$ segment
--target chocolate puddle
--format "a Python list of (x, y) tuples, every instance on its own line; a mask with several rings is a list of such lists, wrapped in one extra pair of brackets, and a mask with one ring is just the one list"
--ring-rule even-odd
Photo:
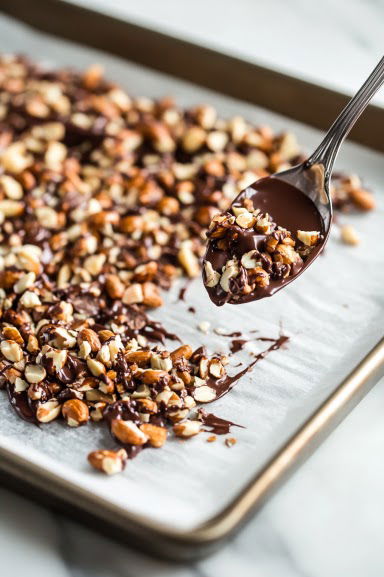
[(203, 430), (209, 432), (219, 435), (223, 435), (228, 434), (233, 426), (242, 428), (246, 428), (245, 427), (225, 419), (218, 417), (212, 413), (208, 413), (203, 409), (199, 409), (198, 414), (198, 418), (207, 428)]

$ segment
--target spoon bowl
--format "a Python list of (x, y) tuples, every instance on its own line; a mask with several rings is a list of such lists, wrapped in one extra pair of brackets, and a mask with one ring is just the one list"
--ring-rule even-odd
[(321, 253), (329, 237), (333, 214), (329, 185), (334, 162), (341, 144), (374, 95), (384, 82), (384, 59), (383, 57), (364, 84), (340, 114), (317, 149), (305, 162), (287, 170), (259, 180), (241, 192), (232, 203), (230, 211), (214, 219), (208, 233), (209, 242), (203, 264), (203, 280), (210, 298), (216, 305), (244, 303), (270, 296), (288, 285), (305, 271)]
[[(223, 239), (213, 239), (209, 242), (204, 262), (210, 262), (213, 270), (220, 274), (231, 260), (244, 264), (245, 268), (250, 268), (244, 260), (244, 255), (249, 255), (258, 261), (258, 265), (271, 273), (267, 286), (253, 286), (251, 291), (245, 293), (239, 283), (250, 284), (249, 274), (254, 274), (252, 270), (244, 271), (238, 282), (238, 288), (234, 283), (229, 292), (224, 291), (221, 284), (217, 283), (214, 287), (206, 287), (210, 298), (218, 305), (227, 303), (240, 304), (273, 295), (298, 277), (313, 261), (320, 253), (328, 237), (332, 218), (332, 207), (328, 192), (324, 186), (324, 180), (318, 176), (322, 173), (313, 168), (307, 168), (302, 164), (287, 171), (261, 179), (242, 191), (232, 203), (231, 211), (235, 214), (231, 220), (247, 206), (252, 213), (271, 217), (280, 227), (264, 231), (251, 228), (242, 228), (236, 223), (241, 221), (237, 219), (226, 229), (226, 239), (231, 238), (230, 246), (223, 245)], [(318, 233), (317, 244), (302, 258), (297, 254), (297, 260), (290, 265), (268, 262), (268, 244), (275, 237), (280, 239), (280, 230), (292, 231), (292, 237), (298, 242), (296, 231), (303, 230)], [(303, 246), (303, 253), (307, 252)]]

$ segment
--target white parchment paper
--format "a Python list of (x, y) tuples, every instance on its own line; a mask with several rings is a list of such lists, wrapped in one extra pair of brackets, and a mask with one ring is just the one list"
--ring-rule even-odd
[[(176, 302), (179, 287), (175, 287), (166, 295), (167, 305), (152, 315), (192, 345), (205, 344), (212, 350), (227, 351), (230, 340), (210, 332), (206, 336), (197, 331), (199, 321), (210, 321), (211, 329), (218, 327), (245, 332), (257, 329), (263, 337), (277, 337), (281, 327), (291, 338), (288, 349), (275, 352), (257, 365), (252, 373), (244, 377), (230, 394), (208, 406), (215, 414), (239, 423), (247, 428), (232, 430), (238, 442), (230, 449), (224, 445), (222, 437), (215, 443), (206, 443), (204, 434), (187, 442), (169, 441), (162, 450), (146, 450), (129, 463), (123, 475), (107, 478), (90, 470), (85, 459), (90, 450), (114, 446), (103, 427), (91, 425), (78, 430), (71, 430), (57, 423), (37, 428), (22, 421), (13, 412), (4, 393), (0, 391), (0, 445), (7, 448), (125, 509), (178, 528), (189, 528), (205, 520), (222, 509), (244, 486), (272, 454), (338, 384), (383, 334), (384, 286), (383, 208), (384, 202), (382, 174), (384, 156), (359, 146), (347, 143), (339, 159), (338, 166), (361, 175), (377, 193), (379, 209), (369, 215), (340, 217), (356, 226), (363, 240), (357, 248), (342, 245), (335, 229), (325, 252), (301, 278), (271, 299), (242, 306), (215, 308), (206, 297), (201, 281), (197, 279), (188, 289), (186, 303)], [(0, 20), (0, 48), (2, 52), (22, 52), (33, 58), (52, 64), (85, 67), (90, 63), (101, 62), (106, 66), (108, 75), (136, 95), (157, 96), (171, 94), (183, 105), (204, 102), (213, 103), (224, 117), (240, 113), (255, 123), (270, 123), (275, 130), (291, 129), (296, 132), (304, 148), (310, 151), (320, 140), (320, 132), (269, 112), (125, 62), (119, 59), (38, 33), (3, 16)], [(236, 360), (250, 360), (245, 351)], [(193, 305), (197, 311), (194, 316), (186, 310)], [(258, 343), (257, 351), (267, 347), (269, 343)]]

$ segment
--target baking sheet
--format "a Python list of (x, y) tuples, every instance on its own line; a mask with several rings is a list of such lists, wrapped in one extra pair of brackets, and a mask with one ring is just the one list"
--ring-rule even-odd
[[(356, 226), (362, 238), (361, 246), (351, 248), (341, 244), (335, 229), (326, 251), (302, 277), (272, 299), (238, 307), (215, 308), (206, 297), (200, 280), (196, 280), (187, 290), (187, 303), (177, 302), (178, 285), (166, 295), (167, 306), (152, 314), (190, 345), (206, 344), (211, 350), (227, 350), (229, 340), (211, 333), (204, 335), (196, 331), (199, 321), (209, 321), (212, 327), (245, 332), (257, 329), (262, 337), (277, 337), (281, 329), (291, 337), (288, 349), (275, 352), (256, 366), (253, 372), (242, 379), (230, 394), (208, 406), (216, 414), (244, 425), (246, 429), (233, 429), (238, 442), (229, 450), (220, 438), (217, 443), (206, 443), (204, 434), (189, 441), (169, 441), (162, 450), (146, 450), (128, 465), (125, 474), (108, 479), (90, 470), (85, 457), (91, 449), (113, 446), (108, 433), (97, 424), (73, 431), (56, 422), (40, 429), (24, 423), (15, 416), (4, 393), (0, 393), (0, 445), (13, 451), (126, 510), (150, 517), (175, 528), (192, 528), (221, 510), (249, 481), (273, 453), (321, 402), (382, 335), (384, 299), (383, 291), (384, 271), (382, 266), (384, 250), (381, 235), (384, 201), (382, 178), (383, 156), (356, 145), (346, 144), (338, 163), (339, 167), (359, 173), (377, 193), (380, 209), (369, 215), (343, 218)], [(105, 64), (109, 77), (119, 82), (133, 94), (155, 96), (173, 94), (179, 103), (186, 105), (202, 102), (212, 102), (224, 117), (241, 113), (254, 123), (270, 123), (275, 130), (292, 129), (309, 152), (318, 142), (321, 135), (317, 131), (271, 113), (127, 63), (117, 58), (36, 33), (6, 17), (0, 19), (0, 50), (25, 53), (35, 59), (58, 65), (75, 65), (82, 68), (96, 61)], [(194, 316), (187, 312), (187, 306), (194, 306), (197, 312)], [(248, 360), (245, 353), (235, 358)], [(258, 350), (265, 348), (268, 343), (261, 343)]]

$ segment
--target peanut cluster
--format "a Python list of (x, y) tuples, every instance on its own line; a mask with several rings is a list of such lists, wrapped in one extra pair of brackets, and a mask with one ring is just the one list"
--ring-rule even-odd
[[(214, 217), (208, 230), (207, 235), (217, 250), (226, 254), (227, 259), (218, 271), (214, 269), (210, 260), (204, 260), (204, 281), (207, 288), (216, 290), (218, 295), (225, 293), (227, 298), (235, 303), (244, 296), (249, 295), (259, 289), (266, 289), (272, 281), (280, 281), (299, 272), (304, 262), (321, 239), (320, 231), (306, 231), (300, 230), (292, 232), (277, 225), (269, 213), (261, 213), (259, 209), (254, 209), (252, 200), (244, 199), (242, 206), (233, 205), (230, 211)], [(245, 234), (250, 234), (259, 239), (257, 248), (244, 252), (239, 249), (239, 242)]]
[(149, 343), (151, 339), (169, 334), (147, 318), (145, 310), (163, 305), (161, 289), (168, 289), (178, 275), (198, 276), (206, 231), (213, 217), (227, 210), (235, 195), (256, 179), (288, 167), (302, 159), (294, 136), (290, 133), (275, 135), (268, 126), (254, 127), (239, 116), (223, 121), (211, 105), (182, 110), (170, 99), (131, 98), (122, 88), (104, 79), (101, 68), (94, 66), (82, 74), (65, 69), (46, 70), (22, 57), (9, 55), (0, 57), (0, 387), (7, 389), (11, 404), (23, 419), (44, 424), (60, 418), (73, 428), (91, 421), (106, 421), (115, 440), (124, 447), (116, 451), (99, 451), (90, 455), (91, 465), (109, 474), (122, 470), (126, 460), (145, 446), (161, 447), (171, 426), (175, 434), (187, 438), (200, 432), (200, 421), (188, 417), (196, 402), (209, 402), (216, 398), (215, 383), (225, 377), (225, 357), (208, 357), (202, 349), (193, 352), (187, 344), (171, 352)]

